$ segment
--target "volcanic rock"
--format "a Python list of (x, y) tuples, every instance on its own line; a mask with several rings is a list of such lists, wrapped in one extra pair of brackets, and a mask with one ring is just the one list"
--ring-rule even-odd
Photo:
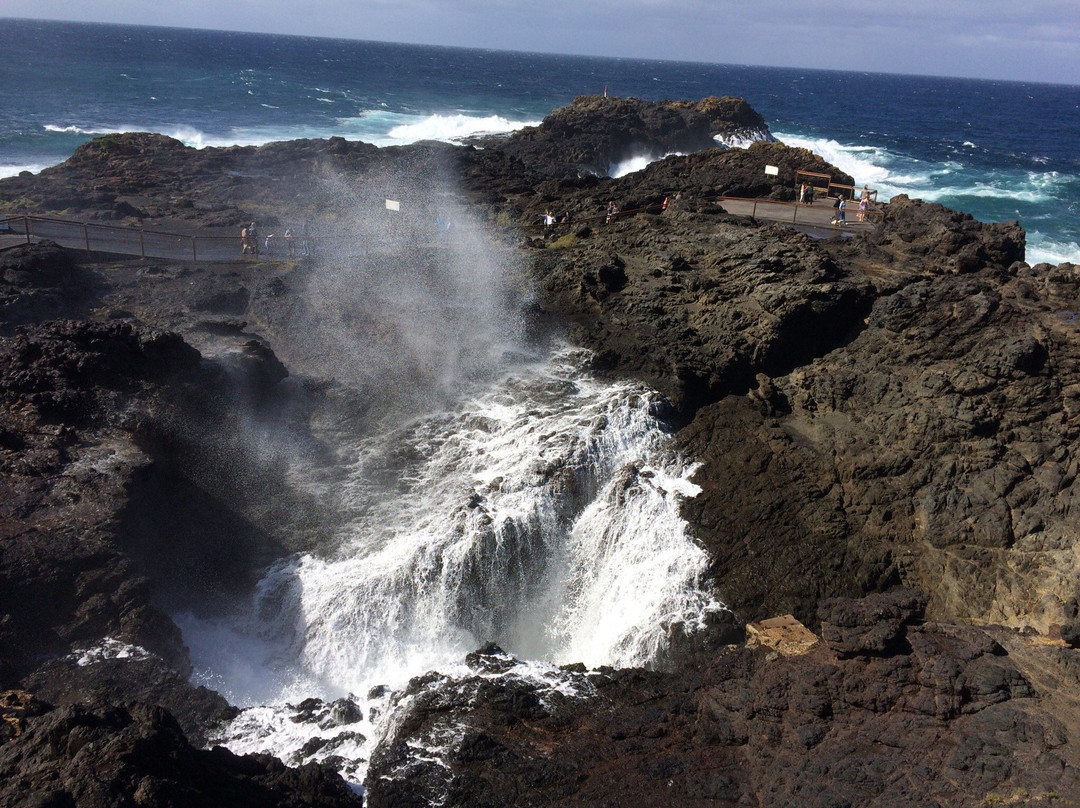
[[(721, 806), (814, 806), (887, 804), (912, 807), (929, 803), (974, 806), (1025, 794), (1026, 804), (1080, 799), (1080, 773), (1075, 766), (1068, 727), (1076, 715), (1064, 693), (1036, 692), (1031, 679), (1070, 675), (1071, 662), (1057, 651), (1030, 648), (1014, 633), (911, 621), (919, 598), (906, 596), (890, 602), (908, 613), (903, 645), (888, 644), (873, 654), (839, 655), (822, 642), (801, 656), (782, 657), (766, 648), (730, 647), (705, 665), (677, 672), (602, 671), (589, 676), (567, 673), (557, 688), (550, 681), (492, 680), (479, 676), (452, 681), (415, 680), (397, 733), (372, 762), (368, 795), (370, 806), (419, 805), (445, 792), (456, 805)], [(852, 628), (872, 630), (884, 602), (832, 602), (827, 611)], [(432, 766), (423, 750), (453, 737), (445, 768)], [(528, 702), (537, 706), (523, 713), (518, 705)]]
[(74, 705), (55, 709), (25, 721), (25, 729), (15, 738), (0, 747), (0, 807), (11, 808), (30, 806), (69, 806), (87, 808), (108, 805), (206, 808), (245, 805), (289, 806), (316, 805), (332, 808), (363, 805), (362, 798), (350, 790), (337, 774), (314, 764), (289, 769), (269, 755), (238, 756), (221, 747), (200, 751), (189, 744), (175, 720), (162, 708), (137, 703), (125, 708), (96, 705)]
[[(0, 191), (27, 211), (236, 234), (241, 223), (311, 222), (316, 242), (355, 250), (341, 226), (340, 200), (350, 195), (382, 200), (404, 185), (401, 202), (434, 221), (441, 189), (452, 186), (521, 262), (522, 314), (537, 335), (566, 337), (592, 350), (597, 374), (640, 378), (665, 394), (678, 447), (699, 463), (683, 513), (710, 558), (709, 582), (732, 616), (697, 637), (675, 638), (660, 671), (563, 670), (569, 690), (509, 676), (513, 663), (493, 646), (469, 657), (475, 677), (422, 676), (393, 702), (402, 719), (372, 759), (371, 804), (656, 805), (897, 805), (1080, 802), (1075, 743), (1080, 579), (1075, 562), (1080, 395), (1076, 267), (1023, 264), (1024, 232), (1016, 223), (985, 224), (935, 204), (899, 197), (884, 207), (882, 223), (857, 236), (816, 239), (785, 226), (732, 217), (716, 203), (720, 194), (791, 200), (800, 169), (855, 183), (811, 153), (768, 141), (730, 150), (712, 147), (724, 121), (752, 129), (757, 124), (727, 100), (650, 105), (594, 97), (555, 114), (538, 129), (476, 148), (431, 143), (391, 150), (335, 139), (228, 149), (190, 149), (157, 134), (104, 136), (52, 170), (0, 181)], [(312, 433), (318, 419), (359, 432), (400, 402), (344, 374), (323, 346), (292, 347), (311, 260), (209, 263), (100, 259), (36, 244), (2, 256), (0, 348), (0, 686), (44, 695), (13, 698), (18, 704), (64, 703), (46, 715), (14, 714), (0, 751), (1, 801), (99, 799), (107, 788), (149, 805), (245, 798), (293, 805), (268, 782), (299, 795), (312, 782), (338, 801), (338, 782), (185, 747), (173, 720), (155, 708), (103, 706), (144, 700), (168, 706), (196, 742), (225, 709), (219, 698), (186, 685), (189, 657), (169, 611), (211, 614), (248, 593), (259, 568), (293, 551), (330, 546), (327, 507), (290, 486), (280, 448), (260, 439), (283, 432), (290, 455), (332, 490), (334, 457)], [(799, 656), (733, 644), (739, 622), (789, 614), (824, 639)], [(617, 180), (601, 174), (639, 149), (654, 156), (691, 147)], [(415, 742), (455, 738), (445, 764), (432, 762)], [(423, 271), (421, 227), (402, 260)], [(391, 343), (395, 332), (349, 321), (350, 327)], [(547, 233), (537, 224), (546, 209), (565, 220)]]
[(618, 98), (605, 96), (579, 96), (569, 105), (554, 111), (538, 126), (525, 128), (504, 139), (488, 138), (479, 141), (482, 145), (495, 147), (549, 176), (573, 177), (583, 173), (606, 177), (615, 165), (633, 158), (659, 159), (670, 153), (688, 153), (716, 147), (721, 143), (746, 143), (757, 140), (773, 140), (764, 119), (741, 98), (711, 97), (695, 102), (649, 102), (634, 98)]

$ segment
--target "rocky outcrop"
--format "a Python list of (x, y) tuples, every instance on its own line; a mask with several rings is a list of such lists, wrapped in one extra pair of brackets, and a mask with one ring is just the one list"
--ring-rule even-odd
[(861, 241), (860, 246), (867, 250), (874, 261), (908, 274), (931, 274), (976, 272), (987, 267), (1009, 268), (1016, 262), (1024, 260), (1026, 236), (1017, 221), (988, 225), (978, 222), (968, 214), (950, 210), (938, 204), (909, 199), (906, 195), (899, 195), (889, 200), (887, 225)]
[(291, 769), (269, 755), (238, 756), (219, 746), (205, 751), (192, 747), (174, 719), (162, 708), (137, 703), (124, 708), (90, 703), (50, 709), (37, 717), (23, 718), (21, 734), (0, 747), (0, 807), (57, 806), (92, 808), (108, 805), (136, 805), (151, 808), (231, 808), (238, 805), (291, 806), (319, 805), (334, 808), (363, 805), (362, 797), (352, 792), (337, 774), (314, 763)]
[(85, 300), (98, 286), (96, 279), (81, 269), (67, 252), (51, 242), (41, 242), (23, 246), (0, 253), (0, 334), (10, 335), (17, 326), (36, 323), (46, 320), (84, 316), (86, 312)]
[[(476, 675), (435, 686), (432, 677), (414, 680), (401, 699), (401, 731), (373, 761), (368, 790), (371, 807), (420, 804), (442, 793), (455, 805), (712, 806), (950, 805), (971, 806), (1018, 801), (1033, 805), (1080, 799), (1080, 780), (1070, 728), (1076, 712), (1065, 694), (1035, 693), (1050, 668), (1060, 677), (1072, 678), (1071, 663), (1051, 650), (1027, 648), (1015, 633), (923, 622), (918, 595), (902, 593), (861, 602), (829, 601), (821, 609), (826, 641), (800, 657), (781, 657), (766, 648), (732, 647), (699, 666), (676, 673), (602, 670), (590, 676), (564, 670), (558, 688), (549, 680), (483, 677), (488, 667), (508, 664), (495, 648), (469, 658)], [(450, 744), (445, 767), (433, 765), (422, 749), (433, 743)]]
[(139, 333), (126, 324), (109, 325), (69, 322), (53, 323), (0, 342), (0, 402), (0, 469), (6, 494), (2, 511), (3, 551), (0, 555), (0, 674), (5, 682), (24, 673), (41, 659), (68, 652), (78, 643), (96, 644), (107, 632), (145, 646), (182, 669), (187, 662), (177, 628), (151, 605), (148, 581), (140, 576), (110, 538), (109, 523), (123, 499), (126, 474), (145, 460), (120, 434), (139, 420), (138, 397), (157, 380), (190, 369), (199, 356), (174, 336)]
[(1048, 635), (1070, 630), (1076, 619), (1076, 573), (1068, 550), (1076, 531), (1070, 514), (1077, 460), (1072, 450), (1078, 425), (1073, 400), (1076, 341), (1071, 315), (1076, 285), (1073, 270), (1019, 266), (1005, 274), (1000, 267), (974, 275), (925, 277), (875, 301), (865, 328), (848, 344), (770, 383), (785, 409), (764, 410), (751, 399), (730, 398), (703, 409), (685, 435), (688, 447), (706, 462), (699, 477), (709, 488), (687, 508), (713, 552), (722, 588), (752, 616), (791, 611), (805, 619), (821, 595), (860, 594), (900, 580), (927, 592), (934, 616), (1032, 627)]
[(842, 270), (821, 246), (802, 234), (781, 228), (752, 229), (723, 217), (665, 215), (632, 216), (601, 227), (578, 247), (546, 250), (534, 260), (542, 304), (570, 321), (573, 337), (597, 351), (596, 366), (607, 371), (637, 375), (664, 393), (685, 416), (729, 393), (744, 393), (754, 385), (755, 374), (780, 375), (845, 342), (861, 325), (872, 304), (872, 286)]
[(688, 153), (716, 147), (721, 143), (742, 143), (772, 139), (764, 119), (741, 98), (713, 97), (694, 102), (648, 102), (640, 99), (599, 96), (580, 96), (567, 106), (554, 111), (539, 126), (526, 128), (505, 138), (489, 138), (479, 141), (481, 145), (497, 148), (548, 176), (609, 175), (615, 165), (634, 158), (659, 159), (670, 153)]

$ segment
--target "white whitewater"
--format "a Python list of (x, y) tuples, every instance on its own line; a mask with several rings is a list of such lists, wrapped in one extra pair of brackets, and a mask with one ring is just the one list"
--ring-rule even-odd
[[(368, 438), (345, 451), (349, 477), (340, 492), (348, 523), (330, 556), (300, 555), (269, 569), (247, 614), (212, 624), (188, 618), (181, 621), (202, 681), (248, 709), (230, 725), (221, 739), (237, 751), (269, 751), (294, 764), (334, 754), (349, 780), (360, 781), (373, 744), (387, 729), (379, 698), (367, 695), (378, 685), (398, 688), (423, 671), (461, 672), (465, 655), (490, 640), (528, 663), (515, 671), (559, 686), (558, 664), (646, 666), (665, 650), (673, 631), (693, 630), (721, 607), (705, 588), (706, 554), (690, 539), (678, 504), (698, 491), (688, 480), (694, 466), (676, 452), (656, 415), (659, 396), (638, 384), (599, 382), (588, 374), (586, 353), (565, 348), (545, 362), (525, 363), (456, 409), (418, 419), (388, 434)], [(347, 717), (297, 724), (295, 705), (308, 697), (343, 700), (336, 709)]]

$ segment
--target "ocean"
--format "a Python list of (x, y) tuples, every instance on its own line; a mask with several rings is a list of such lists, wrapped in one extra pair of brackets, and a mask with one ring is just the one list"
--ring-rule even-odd
[(874, 73), (871, 69), (830, 71), (509, 52), (258, 34), (6, 19), (0, 31), (0, 177), (61, 163), (82, 143), (99, 134), (117, 131), (154, 131), (175, 137), (194, 147), (255, 144), (299, 138), (340, 136), (383, 146), (432, 139), (452, 141), (477, 133), (508, 132), (535, 123), (576, 96), (603, 93), (647, 99), (696, 99), (711, 95), (742, 96), (764, 116), (774, 135), (786, 144), (808, 148), (879, 192), (882, 200), (903, 193), (967, 212), (983, 221), (1019, 220), (1028, 232), (1028, 263), (1080, 261), (1080, 87)]

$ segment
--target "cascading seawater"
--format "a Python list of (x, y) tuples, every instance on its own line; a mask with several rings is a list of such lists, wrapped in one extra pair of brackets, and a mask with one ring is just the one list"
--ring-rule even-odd
[(235, 704), (249, 706), (223, 732), (220, 740), (238, 752), (267, 751), (295, 764), (332, 755), (348, 779), (359, 782), (374, 744), (392, 727), (387, 694), (421, 672), (464, 673), (463, 657), (488, 641), (531, 663), (509, 666), (503, 675), (529, 676), (553, 688), (580, 687), (555, 666), (579, 661), (588, 666), (647, 666), (666, 650), (673, 631), (693, 631), (722, 607), (703, 583), (707, 560), (679, 515), (679, 501), (698, 492), (689, 480), (694, 465), (678, 454), (658, 415), (660, 396), (639, 384), (600, 382), (588, 374), (586, 352), (565, 348), (544, 362), (524, 364), (456, 409), (417, 419), (387, 434), (366, 438), (349, 450), (347, 479), (339, 498), (349, 517), (333, 556), (300, 555), (279, 562), (263, 577), (249, 610), (225, 622), (180, 618), (201, 682), (221, 691)]

